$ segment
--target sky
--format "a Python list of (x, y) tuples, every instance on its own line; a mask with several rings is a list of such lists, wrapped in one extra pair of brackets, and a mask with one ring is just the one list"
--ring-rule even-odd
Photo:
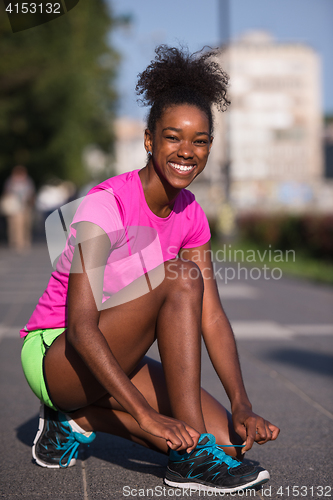
[[(227, 0), (107, 0), (115, 15), (130, 14), (132, 18), (131, 27), (119, 29), (110, 36), (110, 41), (123, 56), (118, 78), (118, 89), (120, 96), (119, 115), (143, 118), (147, 112), (136, 104), (135, 87), (138, 73), (144, 70), (154, 56), (154, 49), (156, 45), (163, 43), (174, 46), (186, 44), (191, 52), (199, 50), (206, 45), (216, 48), (219, 44), (223, 23), (220, 16), (219, 2)], [(229, 31), (231, 39), (236, 39), (245, 31), (256, 29), (263, 29), (272, 33), (277, 42), (299, 42), (306, 43), (317, 51), (321, 57), (322, 71), (322, 105), (324, 114), (333, 114), (333, 0), (229, 0)]]

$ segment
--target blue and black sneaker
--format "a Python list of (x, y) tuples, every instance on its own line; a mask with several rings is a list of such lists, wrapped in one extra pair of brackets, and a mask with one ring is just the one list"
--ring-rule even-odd
[(94, 432), (82, 434), (78, 432), (73, 431), (66, 417), (63, 413), (55, 411), (43, 404), (42, 403), (40, 411), (39, 427), (32, 447), (32, 455), (38, 465), (49, 468), (71, 467), (75, 465), (79, 447), (81, 443), (88, 444), (92, 442), (96, 435)]
[(166, 475), (164, 481), (167, 485), (184, 489), (190, 489), (193, 491), (213, 491), (221, 493), (231, 493), (248, 488), (263, 484), (268, 481), (270, 477), (268, 471), (257, 467), (246, 465), (239, 461), (229, 456), (220, 448), (216, 444), (215, 437), (211, 434), (201, 434), (197, 447), (191, 453), (172, 451), (170, 452)]

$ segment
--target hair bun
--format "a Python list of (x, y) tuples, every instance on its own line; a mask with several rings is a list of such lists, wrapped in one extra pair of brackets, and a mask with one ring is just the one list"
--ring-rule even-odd
[(230, 103), (226, 95), (228, 80), (228, 76), (222, 69), (213, 57), (217, 55), (217, 50), (212, 50), (205, 52), (201, 51), (190, 55), (188, 49), (171, 47), (164, 45), (160, 45), (155, 50), (156, 55), (154, 60), (150, 64), (139, 76), (136, 88), (137, 95), (141, 97), (137, 100), (146, 106), (151, 106), (164, 95), (172, 93), (176, 89), (182, 88), (200, 95), (211, 105), (215, 104), (219, 110), (225, 110)]

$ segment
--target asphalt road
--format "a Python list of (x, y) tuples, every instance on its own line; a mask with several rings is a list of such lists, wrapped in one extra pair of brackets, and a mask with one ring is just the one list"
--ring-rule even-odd
[[(333, 493), (332, 454), (333, 418), (333, 288), (284, 277), (279, 279), (245, 276), (245, 272), (225, 283), (225, 263), (220, 263), (218, 278), (223, 303), (236, 335), (244, 379), (254, 410), (281, 428), (281, 434), (276, 442), (254, 447), (247, 455), (247, 460), (260, 464), (271, 472), (271, 480), (263, 489), (233, 496), (280, 499), (295, 498), (331, 498)], [(61, 470), (44, 469), (35, 465), (31, 458), (31, 445), (37, 429), (39, 403), (26, 384), (20, 365), (20, 341), (17, 330), (27, 321), (47, 283), (51, 269), (46, 246), (39, 245), (26, 255), (18, 256), (4, 247), (0, 248), (0, 390), (1, 403), (0, 416), (0, 497), (10, 500), (20, 498), (27, 500), (94, 500), (134, 498), (202, 498), (204, 493), (183, 492), (162, 486), (166, 457), (116, 437), (100, 434), (73, 468)], [(228, 406), (228, 401), (204, 350), (203, 354), (202, 385)], [(156, 348), (152, 347), (151, 354), (156, 357)]]

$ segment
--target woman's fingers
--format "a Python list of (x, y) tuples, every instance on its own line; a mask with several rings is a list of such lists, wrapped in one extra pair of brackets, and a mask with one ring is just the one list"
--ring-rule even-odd
[(199, 439), (200, 435), (197, 431), (183, 422), (154, 412), (154, 415), (145, 419), (140, 425), (143, 430), (158, 437), (165, 439), (169, 447), (174, 450), (183, 450), (192, 451), (196, 446)]
[(186, 437), (186, 432), (182, 432), (181, 429), (176, 428), (171, 429), (167, 429), (166, 434), (167, 442), (169, 447), (174, 450), (181, 450), (186, 449), (192, 445), (193, 444), (192, 440), (189, 435), (187, 436)]
[(252, 417), (249, 417), (244, 424), (246, 428), (246, 444), (244, 448), (243, 449), (243, 453), (244, 453), (250, 449), (251, 449), (254, 442), (256, 438), (256, 419)]
[(272, 434), (271, 440), (275, 440), (278, 436), (280, 432), (280, 429), (276, 426), (275, 425), (268, 422), (268, 426)]
[(183, 422), (179, 421), (173, 419), (173, 426), (172, 431), (167, 440), (167, 444), (171, 449), (180, 451), (181, 450), (186, 450), (188, 453), (193, 450), (196, 446), (199, 440), (200, 434), (192, 428)]
[(271, 440), (275, 440), (278, 436), (280, 429), (268, 421), (265, 421), (265, 429), (266, 437), (264, 437), (263, 433), (259, 435), (259, 439), (257, 441), (259, 445), (264, 444), (269, 441)]
[(186, 425), (187, 430), (190, 435), (192, 439), (193, 444), (186, 450), (188, 453), (192, 451), (197, 445), (201, 434), (191, 427), (187, 426)]
[(269, 429), (266, 421), (264, 421), (258, 425), (256, 432), (256, 442), (259, 444), (263, 444), (267, 442), (267, 441), (271, 439), (271, 433), (270, 429)]
[(271, 440), (272, 434), (272, 433), (268, 425), (270, 423), (269, 422), (261, 418), (257, 420), (256, 432), (256, 436), (255, 441), (259, 444), (263, 444), (270, 440)]

